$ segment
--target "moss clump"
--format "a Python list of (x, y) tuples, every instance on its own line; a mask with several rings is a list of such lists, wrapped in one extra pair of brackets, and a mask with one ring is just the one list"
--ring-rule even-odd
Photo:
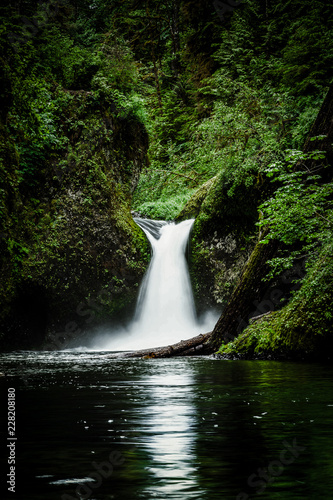
[(175, 220), (178, 221), (195, 218), (199, 215), (200, 209), (203, 203), (207, 196), (209, 191), (213, 184), (216, 178), (216, 176), (213, 177), (206, 182), (193, 194), (179, 214), (176, 216)]
[[(27, 254), (26, 245), (23, 245), (20, 241), (19, 217), (17, 215), (22, 207), (22, 202), (19, 191), (19, 183), (18, 166), (19, 160), (15, 145), (9, 136), (5, 126), (0, 121), (0, 268), (1, 272), (0, 289), (0, 298), (1, 302), (0, 315), (0, 322), (10, 311), (10, 304), (15, 294), (15, 278), (14, 273), (20, 269), (20, 260)], [(2, 333), (0, 330), (0, 338)]]
[(215, 177), (202, 204), (201, 209), (196, 221), (196, 233), (203, 236), (214, 233), (217, 230), (222, 230), (225, 235), (234, 232), (240, 237), (253, 231), (258, 215), (258, 205), (266, 194), (266, 184), (262, 177), (257, 178), (249, 172), (247, 179), (235, 182), (232, 177), (228, 178), (229, 172), (223, 171)]
[(333, 315), (331, 307), (333, 299), (333, 259), (332, 255), (333, 245), (327, 245), (321, 252), (314, 264), (310, 268), (300, 288), (289, 303), (282, 309), (260, 319), (252, 324), (238, 337), (232, 342), (221, 346), (219, 354), (225, 357), (250, 359), (254, 358), (293, 359), (331, 359), (333, 355)]

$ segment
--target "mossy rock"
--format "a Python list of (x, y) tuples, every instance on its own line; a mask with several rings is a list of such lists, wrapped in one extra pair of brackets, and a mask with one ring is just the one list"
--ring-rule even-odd
[(213, 177), (206, 182), (197, 190), (195, 192), (191, 197), (179, 214), (175, 217), (176, 222), (197, 217), (199, 215), (200, 209), (203, 203), (206, 198), (209, 191), (213, 184), (216, 179), (216, 176)]
[(206, 309), (212, 307), (222, 308), (227, 302), (254, 247), (258, 234), (255, 224), (258, 216), (257, 207), (262, 195), (260, 185), (248, 186), (241, 184), (236, 187), (230, 192), (231, 187), (230, 182), (226, 181), (223, 172), (213, 178), (200, 189), (182, 213), (186, 214), (193, 213), (200, 207), (199, 212), (195, 220), (191, 242), (191, 251), (190, 264), (192, 281), (198, 310), (201, 312)]
[(287, 305), (280, 310), (263, 317), (253, 323), (244, 330), (240, 336), (220, 348), (219, 353), (222, 357), (236, 359), (280, 359), (303, 360), (331, 360), (333, 356), (333, 317), (331, 306), (333, 299), (333, 268), (332, 245), (328, 245), (321, 253), (316, 261), (312, 266), (303, 281), (301, 287)]

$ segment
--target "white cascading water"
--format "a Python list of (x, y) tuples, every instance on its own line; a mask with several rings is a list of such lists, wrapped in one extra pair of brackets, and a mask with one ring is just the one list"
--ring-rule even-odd
[(106, 348), (112, 350), (129, 350), (150, 348), (168, 345), (190, 338), (200, 333), (207, 333), (213, 326), (217, 318), (213, 314), (203, 323), (197, 320), (191, 285), (185, 254), (190, 232), (195, 219), (184, 221), (178, 224), (135, 218), (135, 222), (142, 228), (150, 242), (152, 249), (152, 259), (140, 289), (135, 315), (133, 320), (129, 327), (108, 341)]
[(140, 334), (141, 340), (147, 339), (150, 343), (158, 338), (159, 346), (181, 340), (188, 333), (192, 333), (196, 326), (196, 317), (191, 285), (185, 255), (189, 234), (194, 220), (188, 220), (178, 224), (165, 224), (159, 227), (159, 239), (156, 239), (150, 230), (150, 225), (153, 221), (134, 220), (145, 232), (151, 244), (153, 252), (151, 263), (141, 289), (133, 326)]

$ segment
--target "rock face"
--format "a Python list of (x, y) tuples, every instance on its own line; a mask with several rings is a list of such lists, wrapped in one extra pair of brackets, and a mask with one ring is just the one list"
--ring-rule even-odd
[[(198, 302), (202, 309), (209, 307), (216, 307), (220, 308), (225, 305), (235, 285), (250, 254), (252, 246), (246, 244), (234, 233), (225, 234), (221, 231), (214, 231), (213, 235), (208, 235), (199, 241), (194, 247), (192, 255), (192, 262), (193, 276)], [(194, 238), (198, 238), (196, 234)]]
[(137, 288), (145, 270), (149, 253), (148, 245), (141, 230), (133, 222), (130, 211), (131, 196), (139, 177), (141, 168), (147, 161), (148, 138), (144, 126), (132, 116), (121, 117), (120, 111), (107, 99), (98, 102), (90, 92), (68, 92), (68, 104), (59, 117), (58, 133), (63, 146), (48, 157), (38, 176), (38, 182), (22, 188), (18, 183), (20, 160), (3, 129), (2, 144), (8, 153), (2, 166), (7, 197), (1, 200), (5, 215), (1, 233), (1, 272), (4, 277), (0, 291), (2, 348), (41, 346), (50, 333), (51, 343), (57, 349), (93, 326), (121, 317), (125, 309), (130, 315), (137, 293)]
[(192, 236), (190, 262), (191, 276), (199, 314), (208, 308), (214, 307), (221, 310), (227, 302), (238, 280), (258, 237), (258, 231), (255, 225), (257, 218), (257, 206), (262, 194), (262, 186), (250, 186), (238, 185), (230, 197), (230, 185), (222, 174), (216, 176), (203, 185), (192, 197), (182, 211), (178, 218), (196, 217)]

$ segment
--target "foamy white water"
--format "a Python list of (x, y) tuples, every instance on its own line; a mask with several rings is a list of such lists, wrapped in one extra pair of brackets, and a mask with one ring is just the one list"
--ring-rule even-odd
[(184, 221), (178, 224), (144, 219), (134, 219), (146, 234), (152, 248), (152, 258), (147, 272), (141, 286), (134, 319), (128, 327), (115, 336), (115, 332), (111, 333), (110, 340), (103, 345), (103, 349), (118, 350), (128, 350), (150, 348), (167, 345), (190, 338), (200, 333), (207, 333), (214, 325), (217, 319), (214, 314), (203, 324), (197, 320), (191, 284), (185, 255), (190, 232), (193, 225), (194, 219)]
[(152, 260), (146, 278), (143, 283), (139, 298), (133, 327), (142, 333), (140, 335), (141, 339), (148, 337), (149, 341), (156, 339), (156, 335), (167, 342), (179, 340), (179, 332), (193, 331), (196, 325), (196, 314), (185, 254), (186, 247), (190, 231), (194, 220), (188, 220), (178, 224), (165, 224), (160, 229), (160, 239), (155, 239), (147, 229), (144, 221), (136, 220), (145, 232), (151, 243), (153, 251)]

